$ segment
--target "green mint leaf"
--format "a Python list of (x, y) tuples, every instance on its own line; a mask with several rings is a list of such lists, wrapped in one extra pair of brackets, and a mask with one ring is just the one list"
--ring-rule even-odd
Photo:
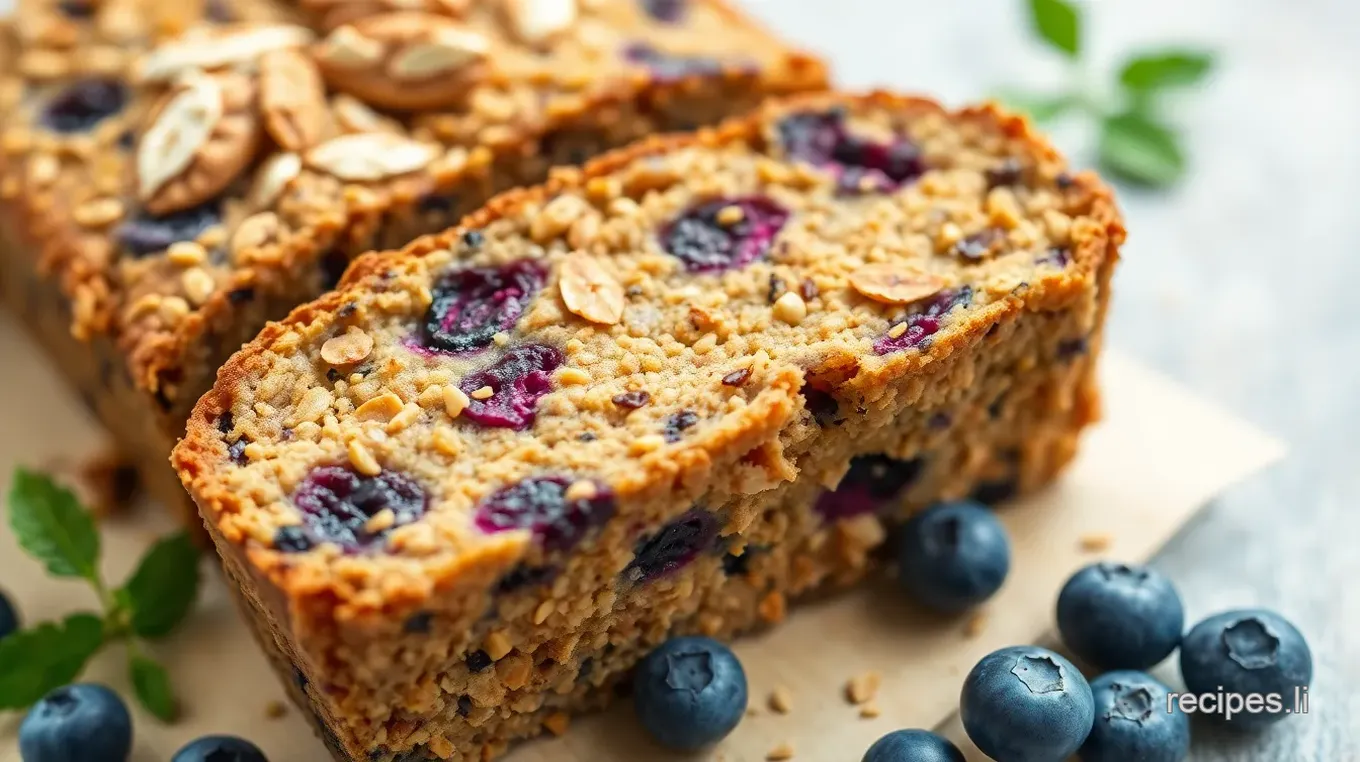
[(1066, 0), (1029, 0), (1031, 19), (1035, 32), (1053, 47), (1063, 52), (1070, 58), (1077, 58), (1080, 54), (1080, 17), (1077, 7)]
[(103, 624), (98, 616), (82, 613), (70, 615), (60, 624), (48, 622), (14, 633), (0, 641), (0, 709), (23, 709), (33, 704), (53, 689), (69, 684), (79, 675), (88, 661), (103, 645)]
[(9, 497), (10, 522), (21, 547), (44, 564), (51, 575), (59, 577), (80, 577), (93, 581), (97, 579), (97, 563), (99, 555), (99, 537), (92, 518), (79, 503), (72, 492), (58, 485), (47, 476), (20, 468), (15, 471)]
[(117, 599), (126, 603), (131, 612), (131, 627), (134, 633), (145, 638), (158, 638), (169, 634), (185, 617), (192, 607), (197, 595), (201, 578), (199, 564), (200, 554), (187, 533), (181, 532), (158, 541), (142, 559), (133, 575), (119, 593)]
[(1106, 118), (1102, 124), (1099, 148), (1100, 161), (1114, 173), (1136, 182), (1152, 186), (1166, 186), (1177, 180), (1185, 171), (1185, 160), (1177, 135), (1168, 128), (1137, 112), (1128, 112)]
[(135, 653), (129, 657), (129, 673), (137, 699), (144, 708), (160, 720), (167, 722), (173, 721), (177, 714), (177, 705), (166, 670), (154, 660)]
[(1071, 110), (1076, 104), (1073, 98), (1067, 95), (1047, 95), (1016, 92), (1006, 92), (998, 95), (997, 100), (1010, 109), (1026, 114), (1036, 122), (1047, 122)]
[(1141, 92), (1172, 87), (1192, 85), (1204, 79), (1212, 69), (1213, 59), (1211, 54), (1203, 51), (1183, 50), (1167, 50), (1151, 53), (1137, 54), (1126, 62), (1120, 74), (1120, 82), (1127, 90)]

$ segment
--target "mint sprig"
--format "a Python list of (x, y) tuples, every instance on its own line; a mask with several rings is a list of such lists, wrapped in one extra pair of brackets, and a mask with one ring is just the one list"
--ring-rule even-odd
[(1016, 91), (1001, 94), (998, 98), (1012, 108), (1029, 114), (1036, 122), (1047, 122), (1075, 112), (1099, 122), (1098, 159), (1105, 169), (1131, 182), (1156, 187), (1171, 185), (1183, 176), (1187, 163), (1180, 133), (1163, 119), (1160, 108), (1167, 92), (1201, 83), (1211, 74), (1215, 60), (1211, 52), (1190, 48), (1170, 48), (1133, 52), (1123, 61), (1116, 82), (1104, 92), (1093, 92), (1083, 84), (1089, 80), (1082, 44), (1083, 19), (1080, 8), (1070, 0), (1027, 0), (1030, 24), (1036, 36), (1070, 61), (1072, 85), (1062, 92), (1044, 94)]
[(182, 532), (162, 539), (149, 550), (124, 586), (110, 590), (99, 571), (100, 541), (94, 519), (73, 494), (43, 474), (19, 468), (14, 475), (8, 501), (10, 523), (21, 547), (42, 564), (53, 577), (83, 579), (92, 587), (103, 613), (81, 612), (69, 615), (60, 623), (42, 623), (0, 639), (0, 709), (24, 709), (53, 689), (76, 680), (91, 658), (105, 646), (120, 641), (126, 644), (129, 674), (138, 701), (155, 716), (168, 722), (176, 717), (176, 703), (166, 670), (146, 654), (138, 638), (155, 639), (169, 634), (191, 611), (201, 580), (198, 553), (189, 536)]

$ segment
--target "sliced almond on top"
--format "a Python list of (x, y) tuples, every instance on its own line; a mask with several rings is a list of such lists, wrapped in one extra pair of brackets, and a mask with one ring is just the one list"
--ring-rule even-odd
[(548, 41), (571, 28), (576, 22), (578, 14), (577, 0), (504, 0), (506, 13), (511, 27), (517, 38), (529, 45), (539, 45)]
[(900, 265), (882, 263), (863, 266), (849, 276), (851, 286), (863, 296), (882, 303), (903, 305), (912, 303), (936, 294), (944, 288), (947, 283), (940, 277), (932, 274), (911, 270)]
[(369, 103), (388, 108), (407, 110), (453, 106), (464, 98), (469, 88), (479, 80), (491, 51), (491, 41), (480, 32), (444, 16), (414, 11), (400, 11), (362, 18), (334, 30), (313, 52), (327, 82), (335, 88), (352, 94)]
[(255, 209), (271, 206), (279, 197), (290, 182), (300, 174), (302, 167), (301, 157), (296, 153), (275, 153), (263, 163), (257, 172), (247, 197), (248, 204)]
[(416, 171), (425, 167), (441, 153), (439, 146), (415, 141), (402, 136), (386, 133), (358, 133), (334, 138), (310, 150), (306, 156), (307, 164), (344, 180), (355, 181), (375, 181)]
[(260, 135), (259, 119), (255, 107), (255, 91), (252, 81), (244, 75), (232, 73), (209, 75), (194, 73), (183, 77), (152, 112), (150, 123), (138, 144), (136, 158), (138, 196), (152, 214), (161, 214), (194, 206), (215, 196), (234, 180), (253, 159)]
[(319, 141), (327, 125), (327, 104), (324, 86), (319, 72), (311, 58), (296, 50), (280, 50), (267, 53), (260, 59), (260, 102), (265, 128), (278, 144), (287, 151), (301, 150)]
[(609, 325), (618, 323), (621, 319), (625, 304), (625, 293), (623, 287), (590, 256), (580, 253), (573, 253), (564, 260), (560, 268), (559, 289), (565, 304), (571, 312), (592, 322)]
[(400, 10), (422, 10), (437, 14), (458, 18), (466, 14), (471, 0), (302, 0), (302, 5), (320, 16), (322, 28), (331, 29), (370, 16)]
[(302, 47), (313, 41), (315, 35), (305, 27), (290, 25), (277, 25), (263, 26), (242, 24), (225, 27), (210, 35), (194, 35), (177, 38), (172, 42), (159, 46), (143, 58), (138, 68), (139, 77), (144, 81), (169, 81), (183, 73), (195, 69), (207, 70), (249, 63), (270, 51)]

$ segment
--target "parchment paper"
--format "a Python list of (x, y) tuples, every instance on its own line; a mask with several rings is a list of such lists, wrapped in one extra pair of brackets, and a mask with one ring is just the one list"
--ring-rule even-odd
[[(1054, 489), (1002, 511), (1015, 547), (1012, 573), (1003, 590), (974, 617), (944, 619), (911, 608), (887, 583), (798, 609), (780, 629), (738, 644), (757, 711), (714, 751), (688, 757), (663, 753), (643, 739), (626, 703), (605, 714), (577, 721), (564, 737), (521, 745), (507, 762), (668, 762), (672, 760), (759, 762), (778, 744), (791, 744), (798, 762), (856, 762), (874, 738), (899, 727), (935, 727), (951, 718), (963, 676), (982, 655), (1004, 645), (1037, 641), (1050, 629), (1057, 589), (1072, 570), (1099, 557), (1133, 561), (1150, 557), (1211, 495), (1282, 456), (1282, 446), (1256, 429), (1216, 409), (1125, 357), (1111, 353), (1105, 358), (1106, 420), (1088, 435), (1078, 461)], [(329, 756), (291, 705), (283, 718), (269, 719), (266, 706), (285, 697), (228, 600), (219, 576), (209, 573), (200, 606), (185, 627), (153, 650), (168, 667), (183, 706), (183, 718), (167, 727), (134, 706), (135, 762), (164, 762), (186, 741), (207, 733), (235, 733), (259, 743), (273, 762), (320, 762)], [(13, 465), (74, 464), (106, 447), (107, 436), (8, 315), (0, 314), (0, 354), (7, 370), (0, 378), (0, 489), (6, 493)], [(30, 624), (94, 605), (92, 594), (78, 583), (51, 580), (16, 547), (6, 519), (0, 527), (0, 581)], [(105, 523), (104, 563), (109, 579), (122, 580), (145, 546), (173, 526), (156, 506), (145, 506)], [(847, 680), (869, 671), (881, 676), (876, 719), (865, 719), (844, 697)], [(81, 679), (104, 682), (129, 696), (122, 649), (116, 645), (94, 662)], [(20, 762), (15, 737), (21, 716), (0, 714), (0, 762)], [(793, 711), (783, 716), (767, 709), (766, 698), (776, 686), (788, 690)], [(1109, 540), (1103, 551), (1082, 546)]]

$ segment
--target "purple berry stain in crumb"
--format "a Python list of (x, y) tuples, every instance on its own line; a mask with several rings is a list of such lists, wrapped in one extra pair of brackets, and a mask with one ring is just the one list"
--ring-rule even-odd
[(873, 454), (852, 458), (849, 470), (835, 490), (824, 492), (815, 505), (815, 509), (825, 520), (836, 520), (872, 513), (890, 507), (892, 502), (919, 477), (923, 464), (923, 459), (898, 460), (881, 454)]
[(530, 260), (520, 260), (500, 267), (479, 267), (457, 270), (446, 275), (435, 285), (433, 299), (423, 321), (421, 341), (424, 347), (438, 351), (457, 353), (476, 351), (489, 346), (497, 333), (513, 328), (544, 282), (544, 271), (538, 263)]
[(615, 514), (615, 503), (612, 491), (603, 485), (593, 483), (593, 490), (582, 496), (571, 497), (567, 494), (574, 480), (554, 476), (529, 478), (498, 490), (480, 503), (476, 509), (474, 521), (480, 530), (489, 534), (512, 530), (529, 530), (544, 549), (551, 551), (568, 550), (581, 541), (591, 530), (604, 524)]
[(48, 101), (41, 114), (40, 121), (47, 128), (60, 133), (70, 133), (87, 132), (101, 121), (122, 111), (128, 102), (128, 90), (122, 82), (112, 79), (96, 78), (79, 80), (67, 86)]
[(644, 582), (668, 575), (686, 566), (712, 547), (718, 536), (719, 522), (712, 513), (698, 508), (694, 508), (651, 535), (640, 540), (635, 548), (635, 558), (624, 571), (624, 577)]
[(680, 21), (688, 5), (688, 0), (638, 0), (639, 4), (646, 13), (654, 19), (666, 23), (675, 23)]
[(1048, 265), (1061, 268), (1067, 266), (1070, 262), (1071, 257), (1068, 249), (1064, 247), (1052, 247), (1036, 257), (1036, 265)]
[[(323, 466), (313, 470), (293, 493), (292, 502), (302, 515), (302, 527), (313, 543), (332, 542), (350, 554), (365, 551), (378, 545), (391, 529), (412, 523), (424, 515), (428, 505), (428, 498), (424, 489), (409, 477), (386, 469), (375, 476), (360, 475), (343, 466)], [(390, 511), (392, 519), (379, 522), (378, 529), (370, 530), (369, 522), (382, 511)]]
[(673, 83), (691, 77), (712, 77), (720, 75), (723, 71), (723, 62), (712, 57), (677, 54), (663, 51), (646, 42), (632, 42), (623, 48), (622, 56), (626, 61), (646, 68), (657, 83)]
[(927, 170), (919, 148), (904, 136), (884, 143), (851, 134), (846, 123), (846, 113), (842, 108), (822, 112), (801, 112), (786, 117), (777, 125), (780, 141), (790, 158), (835, 171), (840, 192), (847, 194), (892, 191), (920, 177)]
[(126, 220), (115, 229), (114, 237), (124, 250), (134, 257), (144, 257), (164, 250), (174, 243), (194, 240), (206, 230), (222, 220), (217, 202), (213, 201), (205, 204), (158, 217), (144, 214)]
[(903, 350), (920, 348), (928, 344), (929, 339), (941, 329), (946, 314), (957, 307), (966, 306), (972, 302), (972, 287), (964, 286), (958, 289), (945, 290), (927, 302), (924, 310), (908, 316), (900, 325), (905, 324), (906, 329), (898, 329), (896, 325), (883, 337), (876, 341), (873, 348), (876, 354), (884, 355)]
[(765, 256), (770, 249), (773, 241), (789, 218), (789, 212), (772, 200), (761, 196), (736, 198), (716, 198), (694, 205), (662, 229), (659, 242), (665, 251), (681, 260), (689, 272), (716, 272), (743, 267)]
[(664, 423), (663, 435), (666, 442), (671, 443), (678, 442), (682, 437), (682, 433), (698, 423), (699, 419), (697, 414), (689, 410), (683, 410), (668, 417)]
[[(519, 431), (531, 428), (536, 418), (537, 401), (551, 390), (552, 382), (551, 374), (562, 365), (564, 358), (560, 350), (545, 345), (527, 344), (512, 348), (502, 358), (483, 370), (467, 375), (460, 384), (461, 390), (469, 396), (470, 402), (462, 414), (474, 422), (488, 427), (507, 428)], [(485, 389), (490, 389), (490, 396), (486, 395)]]

